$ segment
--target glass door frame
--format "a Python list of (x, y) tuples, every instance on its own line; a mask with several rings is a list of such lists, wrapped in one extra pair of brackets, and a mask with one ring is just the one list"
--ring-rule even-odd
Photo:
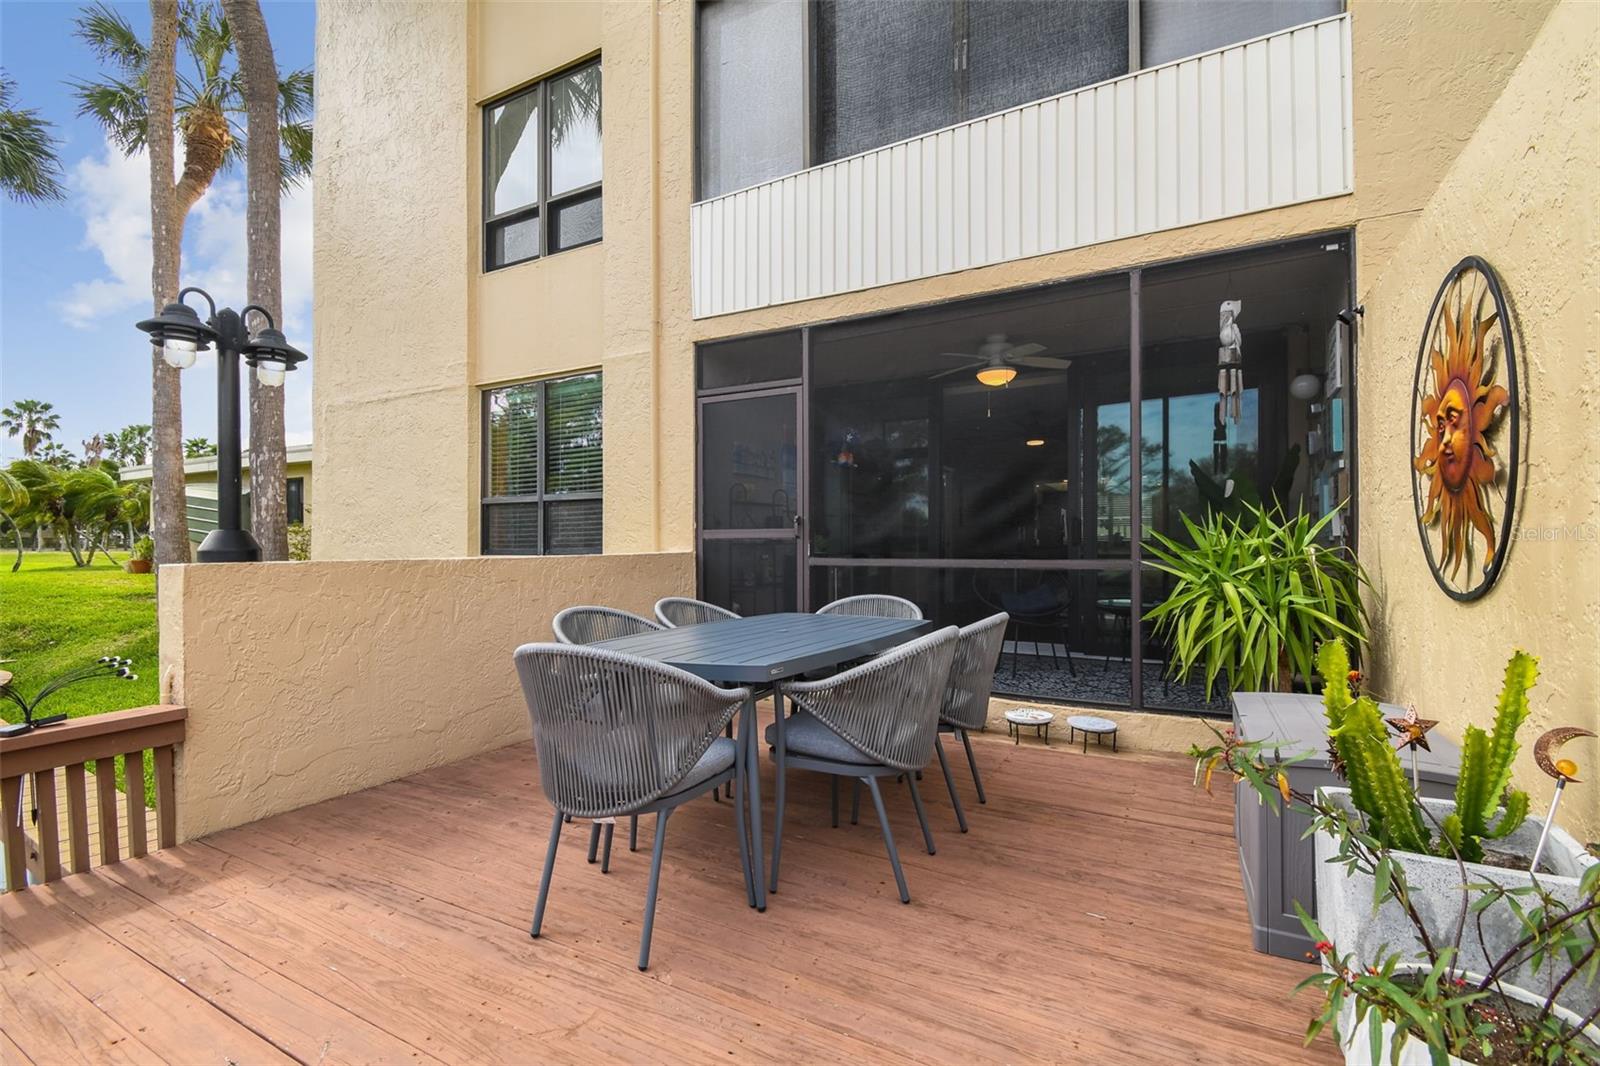
[[(803, 372), (802, 379), (701, 391), (696, 398), (696, 470), (695, 474), (696, 584), (697, 595), (703, 595), (705, 587), (706, 546), (708, 542), (768, 541), (773, 542), (794, 541), (796, 546), (794, 579), (797, 610), (808, 611), (806, 582), (808, 551), (806, 515), (808, 458), (807, 406), (805, 398)], [(796, 461), (796, 490), (793, 498), (794, 520), (788, 528), (740, 528), (708, 529), (705, 525), (706, 491), (704, 461), (705, 417), (707, 408), (722, 404), (780, 396), (790, 397), (794, 405)], [(808, 355), (809, 336), (805, 342)]]

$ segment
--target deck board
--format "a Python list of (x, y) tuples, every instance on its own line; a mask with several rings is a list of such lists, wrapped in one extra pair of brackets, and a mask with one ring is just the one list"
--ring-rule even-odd
[(669, 823), (650, 973), (633, 968), (649, 855), (628, 853), (621, 823), (610, 875), (585, 862), (587, 825), (565, 828), (542, 939), (526, 936), (549, 819), (530, 745), (519, 745), (3, 898), (5, 1005), (0, 1044), (7, 1061), (230, 1058), (235, 1061), (478, 1062), (534, 1057), (551, 1062), (765, 1059), (788, 1061), (965, 1062), (1000, 1061), (1270, 1063), (1336, 1061), (1332, 1043), (1300, 1046), (1312, 1000), (1289, 995), (1307, 967), (1252, 952), (1232, 840), (1230, 798), (1195, 793), (1185, 760), (1129, 753), (1048, 751), (985, 737), (975, 743), (990, 801), (979, 806), (961, 758), (959, 786), (973, 832), (958, 834), (938, 773), (923, 782), (939, 854), (926, 856), (904, 790), (886, 796), (914, 902), (899, 904), (869, 801), (860, 826), (831, 829), (824, 778), (793, 774), (781, 888), (764, 915), (744, 906), (728, 804), (702, 800), (681, 809)]

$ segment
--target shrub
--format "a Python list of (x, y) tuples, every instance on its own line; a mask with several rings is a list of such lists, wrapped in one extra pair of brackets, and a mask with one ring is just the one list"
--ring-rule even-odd
[(310, 559), (311, 545), (311, 531), (308, 525), (301, 523), (291, 523), (287, 529), (289, 559), (299, 561), (306, 561)]

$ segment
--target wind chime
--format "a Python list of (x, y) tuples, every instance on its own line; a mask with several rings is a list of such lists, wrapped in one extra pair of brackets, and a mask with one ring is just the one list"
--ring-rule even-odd
[(1236, 320), (1242, 309), (1242, 300), (1225, 300), (1220, 303), (1219, 324), (1218, 375), (1217, 380), (1219, 420), (1229, 417), (1236, 426), (1240, 423), (1242, 415), (1243, 378), (1242, 373), (1242, 335)]

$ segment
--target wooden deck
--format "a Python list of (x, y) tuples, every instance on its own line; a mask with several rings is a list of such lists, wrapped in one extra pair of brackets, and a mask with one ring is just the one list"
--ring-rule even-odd
[(1251, 951), (1231, 832), (1230, 799), (1195, 792), (1186, 760), (1101, 751), (1083, 755), (985, 738), (976, 743), (990, 802), (982, 807), (962, 780), (972, 833), (960, 836), (939, 782), (926, 783), (939, 854), (923, 853), (907, 796), (889, 798), (914, 902), (900, 905), (869, 805), (861, 826), (831, 829), (823, 780), (794, 774), (782, 888), (764, 915), (744, 905), (728, 806), (705, 800), (683, 808), (670, 823), (650, 973), (634, 969), (649, 855), (626, 852), (624, 825), (609, 876), (584, 862), (587, 831), (575, 825), (564, 834), (543, 939), (526, 935), (548, 823), (529, 744), (511, 748), (0, 899), (0, 1062), (134, 1061), (219, 1062), (672, 1062), (745, 1060), (915, 1062), (1250, 1063), (1335, 1062), (1333, 1045), (1300, 1046), (1312, 999), (1290, 993), (1308, 968)]

